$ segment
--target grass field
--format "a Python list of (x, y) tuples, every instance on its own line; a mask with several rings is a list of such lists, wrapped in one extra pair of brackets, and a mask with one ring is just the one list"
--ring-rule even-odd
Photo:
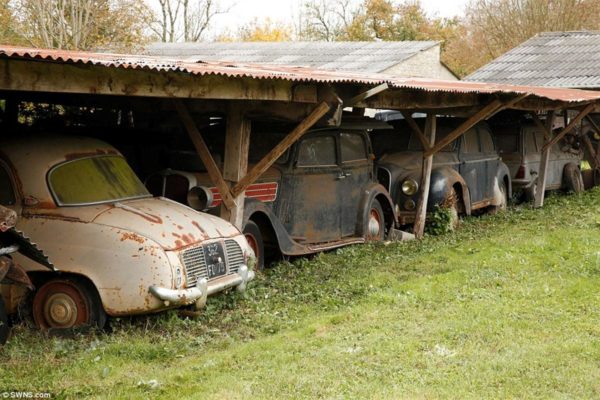
[(45, 338), (42, 334), (20, 327), (0, 355), (0, 389), (52, 392), (56, 397), (237, 399), (242, 398), (379, 398), (600, 398), (600, 189), (576, 196), (551, 196), (541, 211), (521, 205), (502, 215), (466, 219), (455, 233), (409, 243), (378, 244), (350, 247), (314, 257), (281, 264), (262, 272), (245, 295), (231, 294), (211, 299), (206, 311), (198, 320), (182, 319), (175, 313), (111, 321), (112, 332), (85, 335), (74, 339)]

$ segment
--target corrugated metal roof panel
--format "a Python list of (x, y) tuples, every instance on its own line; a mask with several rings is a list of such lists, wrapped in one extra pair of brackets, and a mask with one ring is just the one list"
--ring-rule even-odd
[(532, 38), (489, 63), (465, 78), (466, 81), (482, 81), (528, 85), (538, 84), (544, 86), (552, 86), (600, 89), (600, 65), (600, 32), (588, 31), (580, 32), (556, 32), (544, 33)]
[(9, 46), (0, 46), (0, 58), (33, 60), (71, 64), (83, 64), (109, 68), (137, 69), (164, 72), (178, 72), (201, 76), (215, 75), (233, 78), (243, 78), (277, 80), (312, 83), (342, 83), (366, 85), (377, 85), (386, 83), (393, 88), (430, 92), (451, 93), (512, 94), (525, 94), (542, 99), (566, 102), (579, 102), (600, 101), (600, 92), (541, 87), (521, 86), (493, 83), (454, 81), (396, 77), (387, 75), (323, 70), (299, 67), (254, 65), (225, 62), (189, 62), (178, 60), (170, 60), (157, 57), (56, 50), (37, 49)]
[[(375, 73), (381, 72), (423, 51), (438, 45), (437, 41), (399, 41), (397, 42), (265, 42), (165, 43), (153, 43), (146, 47), (145, 53), (149, 55), (181, 58), (188, 58), (192, 57), (205, 61), (221, 61), (225, 60), (244, 63), (259, 61), (264, 64), (279, 64), (278, 56), (289, 57), (293, 61), (292, 65), (310, 66), (314, 68), (352, 70), (343, 60), (350, 59), (354, 61), (354, 70)], [(252, 54), (263, 58), (249, 58)]]

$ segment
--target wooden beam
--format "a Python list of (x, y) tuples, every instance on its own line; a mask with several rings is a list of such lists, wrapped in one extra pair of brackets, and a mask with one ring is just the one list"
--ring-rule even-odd
[(600, 135), (600, 128), (598, 125), (590, 115), (586, 115), (585, 118), (590, 124), (597, 134)]
[(504, 104), (495, 111), (488, 116), (487, 118), (491, 118), (492, 117), (503, 110), (515, 107), (519, 102), (523, 100), (529, 96), (529, 94), (524, 94), (515, 98)]
[(266, 172), (269, 167), (295, 142), (301, 137), (322, 117), (331, 109), (330, 105), (322, 101), (308, 117), (304, 120), (289, 134), (276, 146), (260, 161), (236, 184), (232, 190), (232, 194), (236, 197), (245, 191), (247, 187), (256, 181), (262, 174)]
[[(251, 130), (251, 123), (245, 116), (245, 110), (243, 105), (238, 102), (234, 102), (230, 104), (227, 115), (224, 159), (223, 178), (226, 180), (230, 187), (236, 184), (242, 177), (246, 175), (248, 167), (248, 158)], [(244, 210), (244, 192), (234, 198), (236, 205), (229, 209), (225, 207), (221, 207), (221, 217), (227, 220), (239, 229), (243, 229), (242, 225)]]
[(458, 127), (431, 148), (425, 152), (425, 156), (433, 155), (455, 140), (480, 121), (485, 119), (499, 108), (503, 106), (503, 103), (499, 100), (494, 100), (464, 122)]
[(550, 148), (560, 140), (568, 133), (587, 115), (595, 109), (595, 104), (592, 103), (585, 107), (568, 125), (553, 138), (550, 142), (546, 143), (543, 149)]
[[(537, 178), (537, 190), (535, 194), (534, 203), (534, 207), (538, 208), (543, 206), (545, 195), (546, 182), (549, 159), (551, 147), (550, 146), (546, 147), (545, 145), (542, 150), (539, 169), (539, 174)], [(554, 120), (555, 112), (553, 111), (548, 111), (546, 118), (546, 125), (544, 129), (545, 131), (550, 132), (550, 138), (552, 134), (552, 128)], [(551, 140), (547, 143), (551, 142), (552, 138)]]
[(404, 118), (407, 123), (420, 140), (423, 147), (424, 151), (428, 151), (430, 148), (430, 143), (423, 133), (420, 128), (416, 122), (412, 117), (411, 113), (406, 111), (400, 111), (400, 113)]
[[(424, 230), (426, 219), (427, 205), (428, 201), (433, 161), (433, 152), (432, 154), (424, 156), (422, 164), (422, 173), (420, 185), (419, 197), (416, 209), (415, 222), (413, 228), (413, 232), (417, 238), (422, 238), (424, 234)], [(429, 146), (431, 146), (435, 143), (436, 129), (436, 116), (433, 112), (427, 115), (425, 130), (425, 133), (428, 137)]]
[(344, 107), (351, 107), (357, 104), (362, 102), (367, 99), (389, 89), (388, 83), (384, 83), (379, 85), (364, 92), (350, 99), (344, 103)]
[(539, 118), (536, 113), (531, 113), (532, 119), (537, 127), (543, 132), (545, 141), (550, 141), (552, 136), (552, 132), (547, 130), (547, 129)]
[(591, 157), (591, 160), (589, 160), (593, 169), (596, 169), (600, 167), (600, 159), (599, 159), (595, 149), (590, 139), (587, 135), (588, 134), (581, 134), (581, 139), (587, 149), (587, 150)]
[(0, 90), (31, 92), (68, 93), (146, 97), (183, 98), (241, 100), (268, 100), (317, 104), (317, 84), (305, 84), (300, 91), (296, 82), (274, 79), (256, 79), (244, 77), (228, 77), (217, 75), (196, 75), (177, 72), (152, 71), (128, 68), (109, 68), (101, 66), (48, 62), (37, 60), (0, 59)]
[(236, 203), (228, 185), (225, 181), (204, 140), (185, 104), (179, 99), (174, 99), (173, 103), (182, 122), (194, 146), (207, 170), (211, 180), (220, 191), (225, 206), (230, 210), (236, 207)]

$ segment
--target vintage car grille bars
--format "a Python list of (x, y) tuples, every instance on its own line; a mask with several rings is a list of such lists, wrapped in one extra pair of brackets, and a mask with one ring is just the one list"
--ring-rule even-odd
[[(181, 256), (183, 264), (186, 270), (186, 286), (187, 288), (196, 286), (198, 279), (208, 278), (207, 266), (204, 253), (204, 249), (201, 245), (184, 251)], [(237, 273), (239, 269), (244, 263), (244, 258), (242, 250), (238, 243), (235, 240), (229, 239), (225, 241), (225, 246), (227, 262), (227, 275)]]

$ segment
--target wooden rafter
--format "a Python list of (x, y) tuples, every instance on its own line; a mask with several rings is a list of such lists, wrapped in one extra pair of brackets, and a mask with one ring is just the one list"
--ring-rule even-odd
[(276, 146), (260, 161), (233, 187), (232, 192), (233, 196), (236, 197), (245, 191), (247, 187), (256, 181), (262, 174), (266, 172), (277, 159), (294, 143), (301, 137), (322, 117), (332, 108), (327, 102), (321, 102), (309, 116), (305, 119), (289, 134)]
[(179, 99), (174, 99), (173, 103), (184, 126), (194, 146), (206, 168), (209, 175), (212, 181), (220, 191), (225, 206), (229, 209), (233, 209), (236, 205), (236, 203), (228, 185), (224, 179), (205, 142), (192, 117), (183, 101)]
[(595, 109), (595, 104), (591, 103), (582, 110), (566, 127), (555, 136), (554, 136), (552, 140), (545, 144), (542, 150), (543, 151), (550, 148), (554, 145), (560, 140), (568, 133), (586, 116)]
[(379, 85), (364, 92), (350, 99), (344, 103), (344, 107), (351, 107), (369, 98), (389, 89), (389, 85), (386, 83), (382, 83), (384, 84)]
[(469, 118), (448, 135), (424, 153), (424, 157), (432, 155), (438, 152), (451, 143), (480, 121), (487, 118), (503, 105), (501, 101), (496, 99), (487, 105), (474, 115)]

